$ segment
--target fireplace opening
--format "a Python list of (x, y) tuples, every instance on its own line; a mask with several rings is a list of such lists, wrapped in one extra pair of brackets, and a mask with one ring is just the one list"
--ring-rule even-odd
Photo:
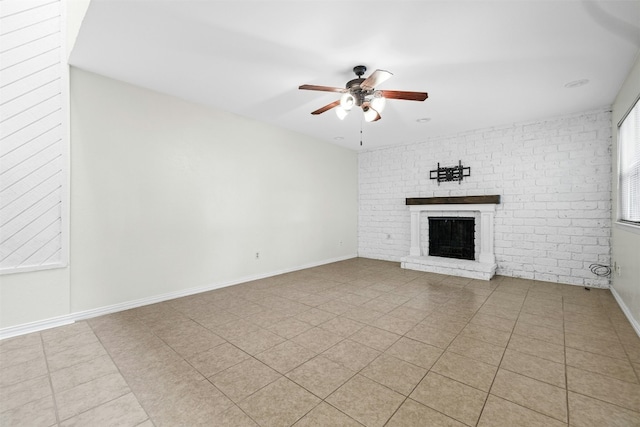
[(475, 260), (475, 218), (471, 217), (429, 217), (429, 255), (443, 257), (471, 260)]

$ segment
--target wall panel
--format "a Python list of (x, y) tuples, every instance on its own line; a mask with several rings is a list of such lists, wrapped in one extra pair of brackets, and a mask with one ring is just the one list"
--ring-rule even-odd
[(0, 273), (11, 273), (66, 266), (66, 241), (64, 209), (66, 186), (66, 71), (64, 56), (63, 23), (60, 0), (3, 0), (0, 10), (0, 126)]

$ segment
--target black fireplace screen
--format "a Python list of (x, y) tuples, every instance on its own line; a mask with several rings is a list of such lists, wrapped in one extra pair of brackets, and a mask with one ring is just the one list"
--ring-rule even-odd
[(474, 240), (475, 218), (471, 217), (429, 217), (429, 255), (442, 257), (473, 260), (475, 259), (475, 247)]

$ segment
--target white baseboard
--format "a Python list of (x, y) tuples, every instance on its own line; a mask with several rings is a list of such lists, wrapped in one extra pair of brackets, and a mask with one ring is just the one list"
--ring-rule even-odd
[(610, 290), (618, 304), (629, 321), (638, 336), (640, 337), (640, 325), (639, 321), (634, 318), (631, 312), (613, 286), (610, 289)]
[(286, 269), (255, 275), (243, 277), (228, 281), (215, 283), (205, 286), (187, 289), (120, 303), (47, 319), (0, 329), (0, 340), (74, 323), (74, 322), (130, 309), (191, 295), (264, 278), (276, 276), (282, 274), (355, 258), (357, 254), (334, 258)]
[(43, 330), (49, 329), (74, 323), (75, 321), (72, 314), (59, 316), (43, 320), (18, 325), (1, 329), (0, 330), (0, 340)]

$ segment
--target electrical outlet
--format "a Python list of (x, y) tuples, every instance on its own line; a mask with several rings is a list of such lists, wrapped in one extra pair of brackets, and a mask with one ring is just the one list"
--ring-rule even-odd
[(257, 259), (259, 259), (260, 255), (260, 253), (258, 252), (256, 252), (255, 257)]
[(615, 260), (613, 263), (613, 273), (617, 275), (617, 276), (621, 276), (621, 267)]

